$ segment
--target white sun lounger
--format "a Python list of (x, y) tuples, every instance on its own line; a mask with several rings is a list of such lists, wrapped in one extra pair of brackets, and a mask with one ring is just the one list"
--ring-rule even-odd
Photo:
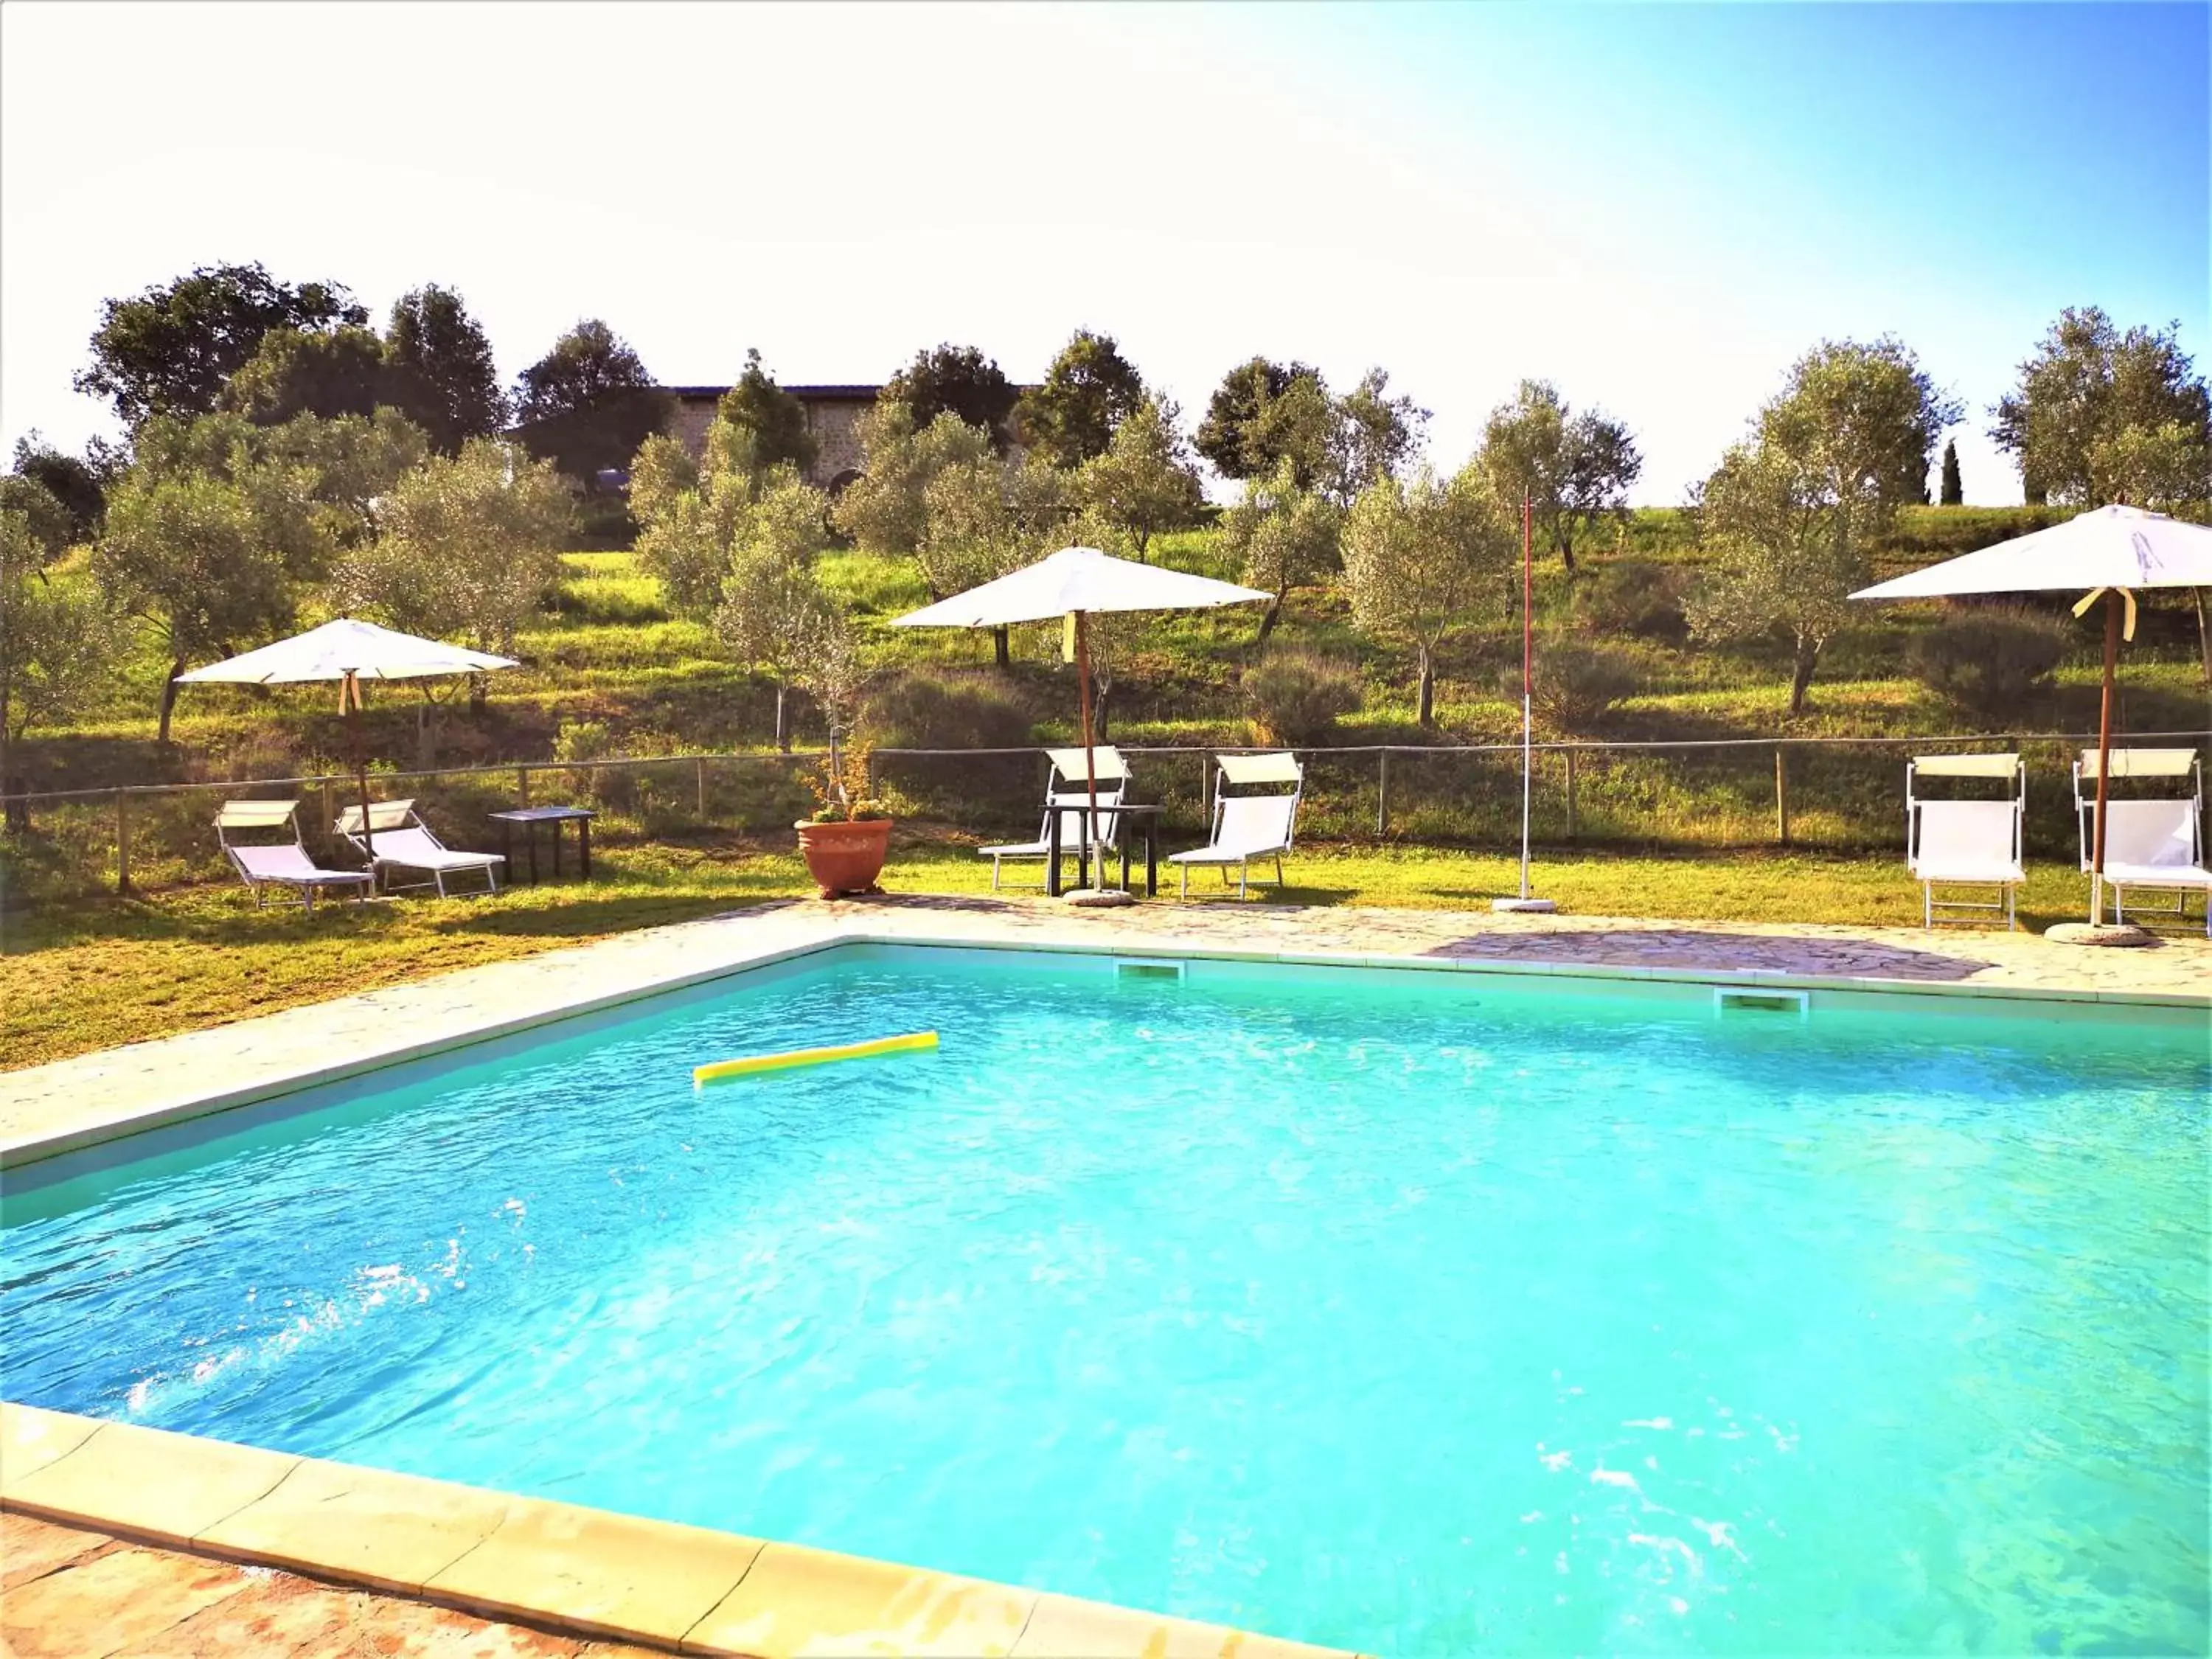
[[(1273, 859), (1279, 889), (1285, 884), (1280, 858), (1292, 848), (1297, 811), (1303, 790), (1303, 769), (1290, 752), (1255, 755), (1218, 755), (1212, 839), (1206, 847), (1171, 854), (1169, 861), (1181, 868), (1182, 895), (1188, 897), (1189, 874), (1194, 866), (1220, 867), (1225, 885), (1229, 866), (1238, 867), (1238, 897), (1248, 896), (1249, 861)], [(1290, 785), (1288, 792), (1232, 797), (1224, 793), (1227, 786)]]
[[(2025, 763), (2017, 753), (1917, 757), (1907, 763), (1908, 867), (1923, 889), (1923, 927), (1932, 927), (1936, 908), (1984, 910), (2003, 913), (2008, 927), (2014, 927), (2017, 890), (2024, 883), (2023, 853)], [(1918, 779), (1934, 776), (2006, 780), (2008, 796), (2002, 799), (1928, 799), (1919, 795)], [(1998, 896), (1995, 902), (1934, 898), (1938, 886), (1992, 887)]]
[[(2188, 795), (2149, 799), (2108, 799), (2104, 879), (2112, 887), (2115, 920), (2124, 922), (2125, 890), (2131, 889), (2173, 893), (2172, 907), (2154, 908), (2148, 914), (2185, 917), (2191, 892), (2206, 900), (2206, 936), (2212, 939), (2212, 872), (2206, 868), (2203, 836), (2203, 804), (2201, 761), (2191, 749), (2122, 749), (2111, 751), (2111, 777), (2188, 779)], [(2090, 872), (2093, 865), (2098, 753), (2084, 750), (2072, 769), (2082, 871)]]
[[(357, 900), (365, 900), (374, 884), (374, 876), (367, 871), (335, 871), (317, 866), (303, 848), (296, 818), (297, 800), (252, 799), (223, 803), (216, 822), (219, 842), (228, 860), (254, 896), (258, 909), (264, 905), (268, 888), (298, 893), (309, 913), (319, 890), (351, 890)], [(289, 831), (291, 841), (258, 843), (234, 840), (240, 832), (280, 829)]]
[[(1090, 800), (1085, 750), (1074, 748), (1047, 750), (1052, 770), (1046, 788), (1046, 812), (1036, 839), (1031, 842), (995, 844), (978, 848), (978, 854), (993, 860), (992, 889), (1000, 890), (1002, 863), (1006, 860), (1045, 860), (1049, 855), (1052, 809), (1055, 806), (1087, 806)], [(1101, 852), (1118, 846), (1119, 814), (1110, 810), (1120, 805), (1129, 785), (1129, 771), (1117, 750), (1110, 745), (1096, 745), (1098, 818), (1096, 832)], [(1068, 817), (1063, 814), (1063, 847), (1066, 840)], [(1072, 822), (1080, 827), (1086, 820), (1079, 816)], [(1079, 846), (1084, 831), (1078, 828)]]
[[(372, 868), (382, 878), (387, 891), (432, 886), (441, 897), (447, 896), (446, 878), (472, 871), (485, 877), (489, 892), (496, 893), (504, 856), (447, 849), (422, 822), (410, 799), (372, 803), (368, 808), (370, 836), (362, 834), (362, 808), (358, 805), (343, 809), (336, 823), (337, 831), (372, 861)], [(393, 872), (426, 872), (428, 880), (399, 884), (391, 881)]]

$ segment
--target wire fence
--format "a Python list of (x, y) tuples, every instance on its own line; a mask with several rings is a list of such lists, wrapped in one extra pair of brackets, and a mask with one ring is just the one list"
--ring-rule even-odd
[[(1542, 743), (1534, 745), (1532, 836), (1543, 847), (1691, 851), (1765, 845), (1841, 853), (1897, 850), (1902, 846), (1905, 757), (1972, 750), (2017, 749), (2028, 763), (2027, 844), (2032, 856), (2071, 860), (2078, 842), (2069, 768), (2094, 732), (1897, 738), (1803, 738)], [(379, 798), (409, 797), (449, 845), (495, 848), (501, 839), (487, 814), (524, 805), (580, 805), (595, 810), (594, 848), (602, 855), (653, 842), (702, 847), (781, 837), (814, 804), (808, 775), (823, 758), (817, 750), (784, 753), (697, 753), (370, 772)], [(0, 798), (9, 830), (0, 839), (0, 904), (18, 907), (224, 878), (228, 872), (212, 830), (218, 803), (228, 799), (295, 798), (310, 853), (349, 867), (360, 862), (332, 831), (335, 817), (356, 795), (352, 774), (31, 793)], [(1307, 778), (1298, 831), (1301, 841), (1500, 848), (1518, 845), (1522, 746), (1366, 744), (1300, 750)], [(1024, 838), (1036, 831), (1048, 763), (1042, 747), (951, 750), (878, 749), (870, 758), (873, 793), (898, 819), (951, 837)], [(1213, 755), (1256, 751), (1249, 746), (1121, 744), (1136, 799), (1159, 803), (1166, 835), (1201, 840), (1210, 820)], [(2212, 731), (2129, 733), (2127, 743), (2203, 747)]]

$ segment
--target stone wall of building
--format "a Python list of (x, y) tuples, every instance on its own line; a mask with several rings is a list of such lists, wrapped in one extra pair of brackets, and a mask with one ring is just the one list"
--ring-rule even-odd
[[(808, 482), (834, 493), (860, 475), (863, 460), (857, 428), (861, 416), (873, 405), (877, 386), (793, 386), (784, 388), (801, 403), (817, 446), (817, 458), (807, 475)], [(675, 408), (666, 428), (696, 459), (703, 454), (706, 438), (726, 387), (669, 387)]]

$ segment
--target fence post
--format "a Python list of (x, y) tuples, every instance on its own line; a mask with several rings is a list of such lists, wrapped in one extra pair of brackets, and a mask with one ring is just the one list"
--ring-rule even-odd
[(1786, 750), (1778, 745), (1774, 755), (1775, 790), (1778, 842), (1786, 848), (1790, 842), (1790, 811), (1787, 787)]
[(1389, 751), (1386, 747), (1378, 752), (1378, 805), (1376, 824), (1376, 833), (1379, 837), (1387, 835), (1389, 801)]
[(1565, 838), (1570, 844), (1576, 841), (1577, 830), (1577, 750), (1570, 746), (1565, 750), (1565, 810), (1566, 813)]
[(517, 775), (519, 805), (526, 810), (530, 805), (530, 769), (525, 765), (517, 767)]
[(318, 836), (319, 844), (327, 848), (332, 844), (336, 822), (333, 808), (331, 782), (326, 779), (319, 784), (319, 804), (320, 820)]
[(702, 757), (696, 761), (696, 815), (702, 823), (707, 820), (707, 761)]
[(132, 890), (130, 871), (129, 824), (127, 809), (128, 795), (119, 788), (115, 794), (115, 828), (117, 842), (118, 873), (117, 890), (119, 896), (129, 896)]

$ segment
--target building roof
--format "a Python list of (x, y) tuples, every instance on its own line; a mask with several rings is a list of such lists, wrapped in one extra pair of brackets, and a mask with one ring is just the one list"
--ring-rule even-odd
[[(809, 402), (874, 402), (881, 389), (878, 385), (824, 384), (817, 385), (786, 385), (780, 389), (795, 397)], [(678, 398), (720, 400), (732, 387), (726, 385), (677, 386), (662, 386), (660, 390)]]

